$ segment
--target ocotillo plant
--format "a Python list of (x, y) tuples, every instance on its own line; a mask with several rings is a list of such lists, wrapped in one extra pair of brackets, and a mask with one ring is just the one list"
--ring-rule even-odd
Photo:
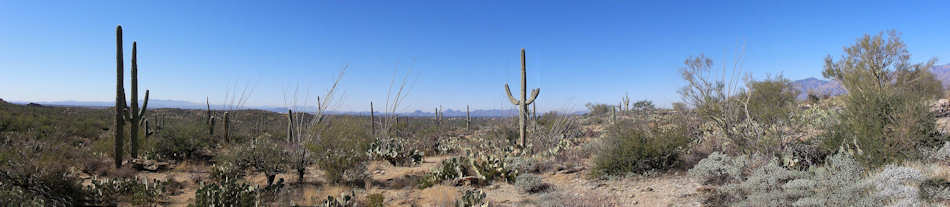
[(510, 89), (507, 83), (505, 85), (505, 89), (509, 99), (511, 103), (519, 107), (520, 136), (521, 142), (521, 147), (523, 148), (527, 146), (526, 140), (527, 132), (526, 126), (527, 118), (527, 105), (533, 103), (539, 93), (539, 88), (533, 89), (530, 97), (527, 97), (527, 88), (526, 69), (525, 54), (525, 50), (526, 49), (522, 48), (521, 53), (521, 61), (522, 65), (521, 72), (521, 99), (519, 100), (512, 96)]

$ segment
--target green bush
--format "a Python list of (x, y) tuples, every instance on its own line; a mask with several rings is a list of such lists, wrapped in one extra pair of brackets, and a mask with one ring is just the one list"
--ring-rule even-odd
[(936, 136), (934, 125), (934, 117), (929, 111), (929, 102), (940, 95), (939, 84), (928, 71), (935, 61), (915, 64), (910, 63), (910, 54), (896, 32), (891, 31), (887, 36), (880, 34), (874, 36), (866, 35), (858, 40), (854, 45), (845, 49), (846, 54), (836, 61), (829, 56), (825, 59), (824, 77), (840, 81), (849, 93), (844, 97), (844, 108), (841, 115), (841, 123), (825, 131), (822, 148), (827, 151), (833, 151), (843, 146), (860, 152), (857, 159), (871, 166), (877, 166), (911, 157), (918, 147), (942, 144), (942, 137)]
[(598, 115), (609, 114), (612, 110), (613, 106), (606, 104), (597, 104), (589, 103), (585, 105), (587, 107), (589, 116), (590, 115)]
[(749, 91), (748, 111), (752, 119), (764, 124), (771, 125), (777, 124), (781, 121), (787, 120), (794, 107), (798, 91), (794, 88), (789, 80), (780, 75), (773, 78), (771, 77), (758, 81), (752, 80), (746, 83)]
[(365, 120), (348, 117), (342, 117), (342, 118), (329, 120), (333, 123), (312, 130), (319, 130), (319, 137), (306, 145), (310, 151), (318, 167), (325, 172), (326, 180), (332, 183), (339, 183), (350, 182), (354, 184), (361, 184), (368, 175), (366, 171), (366, 162), (370, 159), (368, 153), (371, 145), (374, 141), (371, 132), (365, 125)]
[(80, 181), (72, 169), (79, 168), (78, 164), (88, 160), (88, 156), (84, 158), (82, 150), (59, 142), (46, 142), (54, 139), (48, 139), (40, 132), (23, 133), (17, 132), (0, 132), (0, 203), (11, 204), (18, 204), (26, 206), (79, 206), (84, 205), (83, 200), (90, 194), (82, 188)]
[(668, 125), (660, 127), (649, 127), (645, 128), (630, 120), (624, 120), (610, 127), (605, 142), (605, 148), (597, 153), (594, 159), (594, 166), (591, 174), (596, 177), (611, 175), (624, 175), (628, 173), (640, 173), (653, 170), (664, 170), (677, 167), (680, 162), (682, 153), (687, 148), (690, 139), (686, 128), (674, 125)]
[(188, 123), (174, 123), (163, 129), (162, 133), (156, 136), (146, 138), (154, 141), (155, 146), (143, 146), (151, 151), (146, 153), (153, 155), (160, 159), (180, 160), (193, 159), (204, 159), (208, 156), (200, 153), (203, 149), (210, 148), (212, 142), (208, 137), (207, 130), (204, 125)]

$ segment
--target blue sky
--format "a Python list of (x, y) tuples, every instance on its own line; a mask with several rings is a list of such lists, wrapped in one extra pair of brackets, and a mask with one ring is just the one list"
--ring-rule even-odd
[(676, 90), (684, 85), (677, 71), (686, 57), (703, 53), (720, 63), (729, 63), (744, 47), (743, 71), (758, 76), (780, 73), (792, 80), (819, 76), (825, 55), (840, 55), (842, 48), (864, 34), (893, 29), (900, 31), (916, 62), (932, 58), (950, 59), (950, 2), (946, 1), (813, 1), (734, 1), (725, 3), (709, 1), (599, 1), (587, 3), (552, 1), (225, 1), (210, 2), (180, 1), (1, 1), (0, 6), (0, 98), (18, 101), (109, 101), (114, 99), (114, 27), (123, 24), (128, 65), (132, 40), (139, 41), (140, 87), (152, 90), (152, 98), (202, 102), (207, 95), (214, 103), (224, 103), (226, 91), (250, 86), (254, 92), (246, 105), (282, 106), (297, 87), (302, 98), (309, 91), (309, 99), (326, 90), (341, 67), (350, 65), (340, 88), (342, 97), (333, 109), (366, 111), (370, 101), (383, 102), (394, 70), (410, 71), (412, 89), (401, 111), (430, 110), (437, 105), (461, 110), (467, 104), (475, 108), (510, 108), (501, 86), (508, 81), (516, 88), (520, 77), (519, 48), (527, 48), (529, 88), (540, 88), (539, 110), (580, 110), (587, 102), (616, 103), (625, 92), (635, 99), (648, 99), (665, 106), (680, 99)]

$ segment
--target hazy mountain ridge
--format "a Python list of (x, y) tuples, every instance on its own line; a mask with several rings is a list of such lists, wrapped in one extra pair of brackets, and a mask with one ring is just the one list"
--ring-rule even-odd
[[(792, 81), (792, 84), (795, 89), (799, 91), (798, 99), (802, 100), (806, 99), (809, 92), (813, 92), (819, 95), (824, 95), (835, 96), (847, 93), (844, 87), (838, 81), (830, 80), (825, 80), (812, 77), (804, 79)], [(939, 65), (933, 66), (930, 70), (937, 80), (940, 80), (944, 88), (948, 88), (950, 85), (950, 64), (943, 65)]]
[[(114, 106), (115, 102), (91, 101), (60, 101), (38, 102), (32, 102), (12, 101), (11, 103), (24, 105), (29, 104), (38, 104), (48, 106), (72, 106), (98, 108), (106, 108)], [(171, 108), (200, 110), (207, 109), (208, 105), (178, 100), (166, 100), (156, 99), (154, 100), (149, 100), (148, 108)], [(516, 109), (477, 109), (469, 111), (472, 117), (496, 117), (513, 116), (519, 113)], [(289, 107), (267, 106), (247, 106), (242, 109), (255, 109), (280, 113), (286, 113)], [(417, 110), (412, 112), (408, 112), (396, 113), (401, 116), (418, 117), (431, 117), (435, 115), (434, 111), (425, 111)], [(465, 117), (467, 111), (452, 109), (443, 109), (444, 117)], [(327, 111), (326, 114), (339, 115), (369, 115), (369, 111)], [(230, 108), (229, 106), (211, 104), (212, 110), (222, 110)], [(312, 107), (304, 107), (297, 110), (311, 113), (315, 111)], [(377, 111), (374, 113), (378, 116), (386, 115), (387, 113)], [(574, 112), (570, 114), (580, 114), (585, 112)], [(0, 98), (0, 103), (4, 100)]]

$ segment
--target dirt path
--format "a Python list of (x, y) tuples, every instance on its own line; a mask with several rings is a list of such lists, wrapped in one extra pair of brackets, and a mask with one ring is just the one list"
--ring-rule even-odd
[(588, 180), (583, 170), (582, 172), (566, 174), (559, 173), (544, 175), (543, 179), (554, 186), (558, 191), (572, 194), (578, 197), (606, 195), (620, 206), (701, 206), (701, 198), (696, 191), (700, 184), (682, 173), (660, 175), (655, 177), (639, 178), (626, 178), (614, 180)]

